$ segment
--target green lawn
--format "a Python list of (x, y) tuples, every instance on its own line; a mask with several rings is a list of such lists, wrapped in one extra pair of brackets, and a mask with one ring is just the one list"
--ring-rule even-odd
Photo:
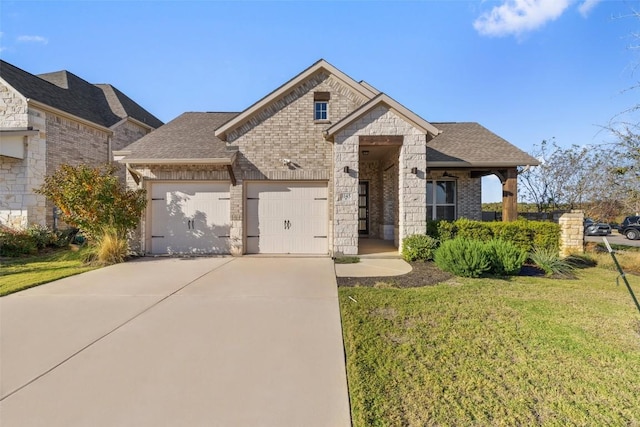
[[(640, 317), (624, 285), (616, 286), (616, 273), (599, 268), (578, 271), (579, 280), (560, 280), (520, 277), (510, 280), (457, 278), (447, 283), (431, 287), (406, 289), (378, 288), (340, 288), (339, 293), (347, 358), (347, 368), (354, 426), (392, 426), (601, 425), (640, 426)], [(640, 276), (628, 276), (636, 294), (640, 298)]]
[(94, 269), (97, 267), (84, 265), (81, 251), (75, 252), (68, 250), (59, 250), (45, 255), (21, 258), (2, 258), (0, 261), (0, 296), (2, 296), (48, 282)]

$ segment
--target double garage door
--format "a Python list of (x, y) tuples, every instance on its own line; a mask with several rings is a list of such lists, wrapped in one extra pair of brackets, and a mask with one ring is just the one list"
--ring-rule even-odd
[[(326, 254), (328, 250), (328, 224), (327, 183), (300, 182), (278, 183), (264, 183), (250, 182), (245, 189), (245, 229), (246, 253), (305, 254)], [(172, 253), (230, 253), (230, 183), (213, 183), (173, 182), (152, 184), (151, 193), (151, 252), (155, 254)]]

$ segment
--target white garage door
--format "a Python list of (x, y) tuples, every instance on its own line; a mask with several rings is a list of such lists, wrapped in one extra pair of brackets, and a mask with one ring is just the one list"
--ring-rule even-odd
[(316, 183), (302, 182), (300, 183), (248, 183), (247, 188), (246, 210), (247, 214), (247, 253), (257, 253), (326, 254), (328, 252), (327, 225), (327, 183)]
[(151, 250), (152, 254), (179, 253), (229, 253), (230, 217), (230, 203), (229, 184), (212, 182), (208, 183), (176, 182), (172, 183), (153, 183), (151, 189)]

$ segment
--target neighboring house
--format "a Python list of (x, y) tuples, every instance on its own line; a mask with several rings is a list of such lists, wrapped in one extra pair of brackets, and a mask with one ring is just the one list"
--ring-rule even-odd
[[(46, 176), (51, 174), (62, 164), (81, 164), (96, 165), (112, 162), (112, 150), (121, 149), (164, 124), (117, 89), (109, 84), (92, 84), (67, 71), (33, 75), (4, 61), (0, 61), (0, 224), (14, 228), (24, 228), (31, 224), (54, 225), (54, 206), (42, 196), (35, 194), (33, 189), (40, 187)], [(121, 174), (124, 180), (124, 168)]]
[(145, 253), (244, 253), (358, 254), (359, 238), (389, 239), (399, 246), (405, 236), (425, 232), (427, 219), (481, 218), (481, 176), (497, 174), (504, 183), (505, 219), (515, 219), (517, 165), (537, 165), (535, 159), (476, 123), (430, 123), (385, 94), (364, 82), (357, 82), (325, 61), (321, 60), (240, 113), (186, 113), (114, 155), (129, 168), (129, 185), (148, 190), (148, 205), (139, 230), (139, 249)]

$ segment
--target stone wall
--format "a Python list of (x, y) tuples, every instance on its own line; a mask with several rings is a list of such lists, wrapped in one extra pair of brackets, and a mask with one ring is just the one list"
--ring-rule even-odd
[(13, 228), (25, 228), (31, 224), (45, 224), (45, 206), (44, 197), (36, 195), (32, 190), (40, 186), (44, 181), (46, 156), (45, 144), (46, 126), (39, 111), (29, 111), (26, 99), (0, 80), (0, 128), (6, 129), (31, 127), (40, 131), (38, 135), (24, 136), (25, 152), (25, 159), (19, 159), (0, 156), (0, 224), (6, 225)]
[(561, 216), (558, 221), (561, 228), (560, 249), (560, 255), (564, 257), (574, 254), (579, 254), (584, 253), (584, 213), (578, 210), (574, 210)]
[[(405, 121), (388, 108), (379, 106), (334, 136), (334, 168), (336, 196), (334, 198), (335, 205), (334, 210), (335, 232), (333, 253), (337, 254), (356, 255), (358, 250), (357, 201), (359, 174), (359, 135), (404, 135), (404, 140), (400, 152), (398, 170), (398, 220), (399, 227), (396, 244), (400, 247), (404, 237), (418, 233), (423, 233), (426, 229), (426, 196), (425, 192), (426, 154), (426, 135)], [(345, 166), (350, 168), (350, 174), (342, 173)], [(418, 170), (417, 175), (410, 172), (415, 166)]]

